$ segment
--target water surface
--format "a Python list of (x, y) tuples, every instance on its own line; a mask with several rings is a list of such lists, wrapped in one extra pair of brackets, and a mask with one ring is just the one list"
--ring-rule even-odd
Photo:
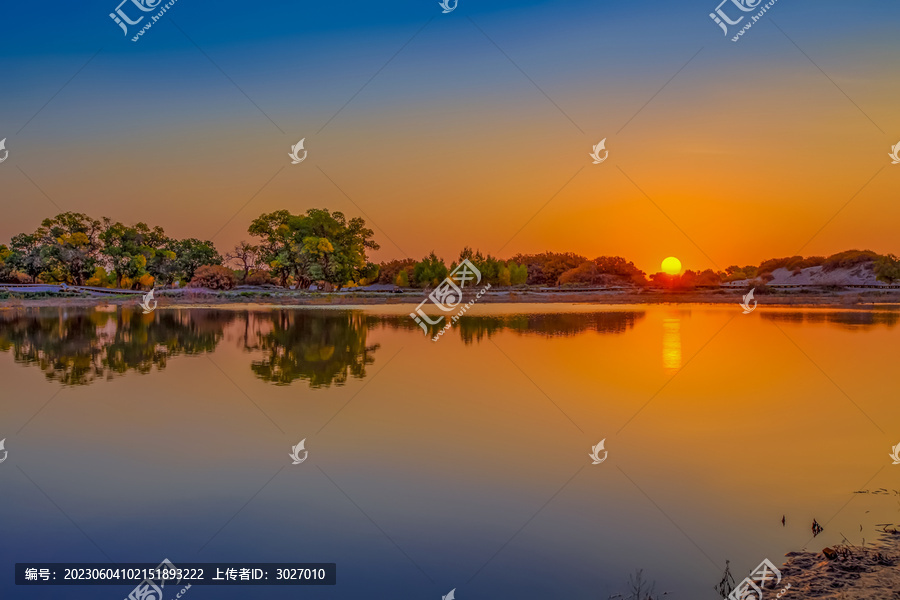
[[(738, 581), (766, 557), (779, 565), (786, 551), (876, 539), (876, 524), (900, 522), (900, 471), (887, 456), (900, 439), (900, 405), (896, 402), (897, 310), (759, 309), (747, 316), (734, 306), (477, 305), (436, 343), (408, 317), (409, 306), (334, 309), (249, 307), (159, 309), (148, 316), (127, 307), (96, 309), (21, 309), (0, 311), (0, 434), (10, 455), (0, 468), (3, 503), (0, 598), (123, 598), (125, 588), (15, 588), (11, 563), (32, 561), (123, 562), (336, 562), (339, 584), (332, 588), (252, 588), (252, 598), (439, 598), (453, 587), (460, 598), (595, 599), (625, 591), (627, 576), (639, 568), (672, 598), (711, 599), (727, 558)], [(190, 598), (247, 598), (247, 589), (192, 588)], [(294, 467), (287, 453), (304, 438), (309, 460)], [(609, 459), (593, 466), (587, 454), (604, 438)], [(812, 518), (826, 525), (824, 533), (812, 540)]]

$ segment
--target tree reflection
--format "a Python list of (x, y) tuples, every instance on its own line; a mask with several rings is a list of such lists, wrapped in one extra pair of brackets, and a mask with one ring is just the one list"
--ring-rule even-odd
[(40, 367), (48, 379), (66, 385), (87, 385), (98, 379), (109, 379), (129, 371), (149, 373), (154, 366), (163, 370), (169, 357), (212, 352), (222, 336), (224, 328), (235, 316), (227, 312), (208, 310), (174, 311), (157, 311), (148, 315), (130, 307), (119, 307), (111, 310), (31, 309), (0, 314), (0, 351), (11, 352), (16, 363)]
[(762, 313), (762, 318), (773, 321), (787, 322), (792, 323), (831, 324), (849, 328), (861, 327), (866, 329), (876, 326), (883, 326), (894, 327), (900, 319), (900, 313), (883, 311), (844, 310), (846, 311), (767, 311)]
[[(623, 333), (634, 327), (637, 322), (645, 316), (644, 311), (604, 311), (592, 313), (541, 313), (485, 316), (462, 316), (443, 337), (457, 333), (465, 344), (470, 344), (506, 330), (521, 335), (538, 335), (550, 337), (569, 336), (592, 331), (600, 333)], [(374, 317), (382, 326), (397, 329), (405, 329), (423, 334), (422, 328), (407, 316), (390, 315)], [(436, 336), (447, 321), (441, 321), (438, 325), (429, 327), (428, 338)]]
[(287, 385), (298, 379), (308, 381), (311, 388), (345, 384), (350, 376), (361, 379), (366, 376), (366, 366), (375, 362), (372, 354), (379, 348), (380, 344), (366, 344), (371, 319), (360, 312), (323, 310), (319, 311), (300, 310), (296, 311), (278, 311), (253, 315), (258, 318), (255, 327), (245, 330), (245, 347), (262, 352), (263, 358), (252, 362), (251, 368), (260, 379), (280, 385)]

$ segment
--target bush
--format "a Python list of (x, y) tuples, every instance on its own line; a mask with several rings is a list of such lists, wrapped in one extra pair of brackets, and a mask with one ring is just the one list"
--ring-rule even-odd
[(264, 285), (270, 283), (269, 273), (265, 271), (257, 271), (252, 273), (247, 277), (243, 283), (247, 285)]
[(148, 274), (144, 274), (138, 279), (138, 284), (141, 289), (152, 289), (155, 281), (155, 279), (152, 275)]
[(379, 274), (377, 279), (377, 283), (382, 284), (388, 284), (395, 283), (401, 271), (407, 271), (407, 282), (416, 262), (414, 259), (405, 259), (401, 260), (394, 260), (387, 262), (381, 262), (379, 269)]
[(106, 270), (103, 267), (97, 266), (94, 271), (93, 276), (88, 279), (84, 284), (88, 286), (101, 287), (113, 287), (115, 283), (110, 277)]
[(203, 287), (214, 290), (229, 290), (235, 287), (236, 283), (236, 277), (231, 269), (218, 265), (206, 265), (198, 268), (195, 272), (195, 274), (189, 285), (192, 287)]
[(889, 253), (888, 255), (879, 257), (875, 262), (874, 266), (874, 270), (877, 280), (891, 284), (895, 281), (900, 279), (900, 258)]
[(823, 263), (823, 270), (827, 272), (840, 268), (851, 268), (858, 265), (875, 261), (882, 257), (876, 253), (868, 250), (861, 251), (855, 250), (849, 250), (829, 256)]

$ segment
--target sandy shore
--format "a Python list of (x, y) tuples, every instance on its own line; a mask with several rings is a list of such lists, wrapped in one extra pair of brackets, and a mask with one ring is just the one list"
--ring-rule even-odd
[[(176, 305), (207, 305), (243, 303), (281, 305), (356, 305), (417, 304), (427, 297), (424, 291), (418, 290), (399, 293), (350, 292), (334, 293), (320, 293), (274, 289), (261, 291), (236, 290), (225, 292), (198, 290), (157, 291), (156, 296), (159, 306)], [(491, 291), (481, 297), (478, 303), (586, 303), (609, 304), (669, 304), (740, 303), (743, 291), (720, 289), (714, 290), (677, 291), (647, 290), (585, 291), (562, 291), (554, 292), (525, 290)], [(756, 294), (759, 305), (774, 306), (864, 308), (880, 305), (900, 305), (900, 291), (859, 290), (830, 291), (778, 291)], [(141, 296), (74, 296), (50, 295), (43, 297), (31, 297), (12, 293), (7, 299), (0, 298), (0, 307), (45, 306), (93, 306), (137, 304)]]
[[(837, 558), (829, 559), (821, 552), (791, 552), (786, 555), (787, 561), (780, 569), (783, 577), (780, 588), (790, 583), (790, 588), (784, 596), (785, 600), (793, 599), (852, 600), (900, 600), (900, 533), (884, 533), (875, 544), (869, 544), (865, 547), (833, 547), (839, 554)], [(767, 591), (766, 598), (775, 592)]]

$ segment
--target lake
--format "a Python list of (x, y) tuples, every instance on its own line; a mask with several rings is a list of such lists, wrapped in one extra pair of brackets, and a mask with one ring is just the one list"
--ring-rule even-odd
[[(132, 307), (12, 309), (0, 310), (0, 436), (9, 455), (0, 468), (2, 496), (0, 598), (125, 598), (132, 587), (15, 587), (12, 564), (18, 562), (332, 562), (338, 564), (336, 587), (192, 587), (186, 598), (440, 598), (454, 588), (457, 600), (483, 598), (602, 600), (626, 591), (629, 575), (640, 569), (668, 599), (712, 600), (727, 559), (738, 582), (765, 558), (780, 566), (786, 552), (875, 539), (881, 523), (900, 523), (900, 470), (887, 456), (900, 439), (900, 405), (895, 398), (900, 312), (895, 305), (861, 310), (760, 307), (746, 316), (737, 305), (478, 305), (434, 343), (409, 316), (409, 304), (358, 308), (292, 308), (242, 305), (210, 308), (161, 308), (146, 316)], [(302, 439), (309, 458), (296, 466), (288, 454)], [(606, 441), (598, 465), (588, 456), (601, 439)], [(817, 538), (810, 530), (814, 518), (826, 528)]]

